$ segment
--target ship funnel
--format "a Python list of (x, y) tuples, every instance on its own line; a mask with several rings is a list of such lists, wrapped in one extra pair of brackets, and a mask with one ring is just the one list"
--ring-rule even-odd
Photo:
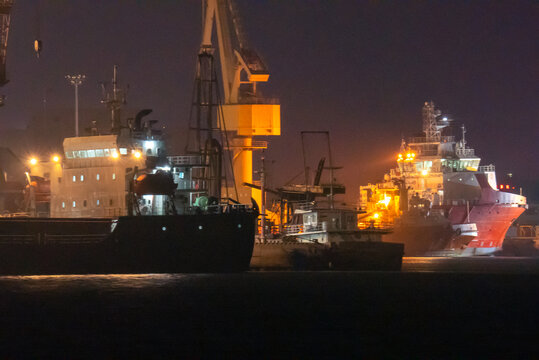
[(153, 110), (151, 109), (144, 109), (139, 112), (136, 114), (133, 130), (136, 131), (141, 131), (142, 129), (141, 122), (142, 124), (142, 118), (150, 114)]

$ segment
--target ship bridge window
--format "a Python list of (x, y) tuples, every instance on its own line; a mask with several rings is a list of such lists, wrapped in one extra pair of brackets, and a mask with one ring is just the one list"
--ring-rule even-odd
[(96, 150), (88, 150), (87, 153), (89, 158), (94, 158), (96, 156), (95, 151)]
[(127, 155), (128, 152), (126, 148), (120, 148), (120, 154), (123, 155)]
[(73, 152), (71, 151), (67, 151), (66, 153), (65, 151), (66, 157), (66, 158), (70, 158), (69, 159), (73, 158)]
[(96, 149), (95, 152), (96, 157), (103, 157), (104, 155), (104, 150), (102, 149)]
[(179, 175), (178, 175), (180, 179), (184, 179), (184, 172), (179, 172)]
[(78, 152), (80, 153), (79, 154), (80, 158), (87, 158), (87, 152), (86, 150), (82, 150)]

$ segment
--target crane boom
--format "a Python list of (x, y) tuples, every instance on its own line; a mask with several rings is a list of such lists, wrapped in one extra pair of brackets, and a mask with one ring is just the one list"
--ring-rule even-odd
[(212, 41), (214, 25), (218, 46), (223, 90), (222, 113), (222, 120), (226, 129), (232, 136), (231, 144), (226, 150), (231, 151), (233, 160), (233, 170), (240, 203), (250, 202), (252, 196), (255, 200), (260, 198), (260, 191), (244, 186), (243, 183), (252, 183), (252, 151), (256, 149), (262, 149), (266, 147), (265, 142), (253, 142), (253, 137), (259, 135), (280, 135), (280, 106), (276, 100), (263, 98), (256, 84), (269, 81), (269, 71), (259, 55), (253, 50), (248, 47), (241, 26), (240, 20), (232, 0), (202, 0), (203, 18), (203, 29), (200, 50), (199, 54), (213, 53), (214, 45)]

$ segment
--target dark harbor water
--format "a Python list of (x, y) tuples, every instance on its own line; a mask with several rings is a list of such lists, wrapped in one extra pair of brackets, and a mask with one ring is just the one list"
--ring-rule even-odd
[(302, 359), (321, 358), (338, 359), (359, 358), (374, 359), (397, 358), (449, 358), (528, 359), (539, 358), (539, 259), (504, 258), (444, 259), (418, 258), (405, 260), (402, 272), (252, 272), (240, 274), (162, 274), (140, 275), (0, 277), (0, 359), (35, 358), (97, 358), (114, 359), (137, 358), (229, 358), (270, 359), (283, 358)]

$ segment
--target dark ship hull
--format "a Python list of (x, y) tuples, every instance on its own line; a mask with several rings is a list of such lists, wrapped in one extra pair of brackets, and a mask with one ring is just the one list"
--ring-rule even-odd
[[(350, 234), (350, 239), (329, 244), (288, 241), (271, 241), (267, 243), (256, 243), (251, 261), (251, 269), (256, 270), (306, 270), (310, 271), (319, 270), (365, 271), (401, 271), (404, 248), (403, 243), (396, 243), (366, 240), (358, 241), (362, 233), (366, 239), (370, 236), (365, 232), (355, 232)], [(330, 234), (341, 236), (343, 234)]]
[(0, 218), (0, 275), (8, 275), (96, 274), (115, 273), (163, 273), (194, 272), (236, 272), (248, 270), (253, 248), (256, 214), (251, 212), (185, 215), (151, 216), (133, 216), (121, 217), (117, 220), (101, 219)]

